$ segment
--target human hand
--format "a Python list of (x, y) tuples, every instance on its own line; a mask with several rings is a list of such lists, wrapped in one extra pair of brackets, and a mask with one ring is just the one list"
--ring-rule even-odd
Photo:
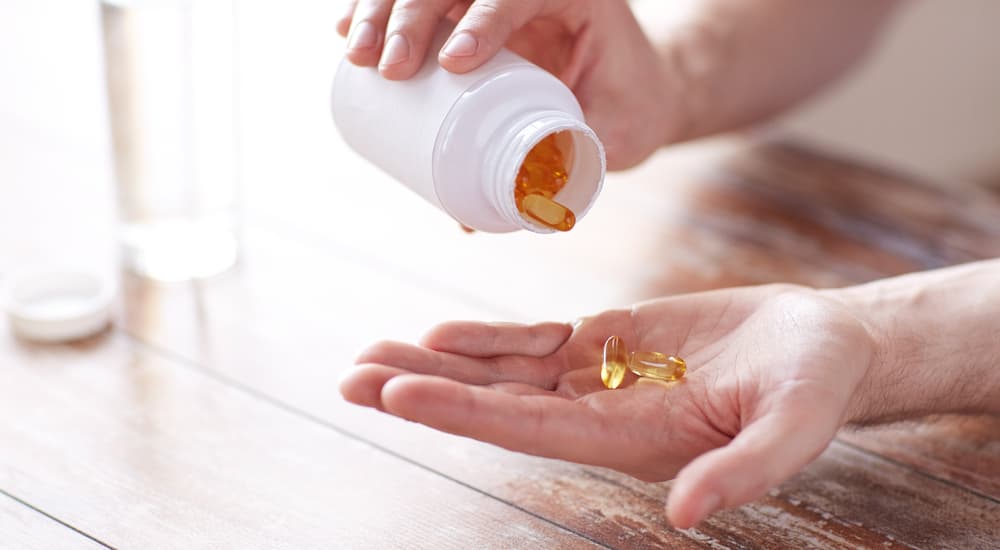
[(646, 38), (625, 0), (429, 0), (421, 2), (408, 0), (353, 0), (336, 28), (348, 40), (347, 59), (360, 66), (377, 66), (386, 79), (401, 80), (412, 77), (423, 63), (433, 37), (441, 22), (446, 19), (458, 23), (449, 40), (436, 56), (443, 69), (462, 74), (480, 66), (506, 46), (559, 77), (575, 93), (582, 106), (588, 122), (605, 144), (609, 170), (624, 169), (640, 162), (660, 146), (679, 139), (685, 123), (674, 92), (679, 86)]
[[(824, 450), (851, 412), (862, 406), (852, 401), (873, 360), (875, 344), (867, 329), (842, 303), (809, 289), (787, 286), (764, 286), (669, 297), (583, 319), (576, 325), (549, 323), (527, 326), (455, 322), (437, 327), (425, 337), (422, 348), (388, 341), (374, 345), (359, 356), (360, 367), (345, 378), (340, 389), (346, 399), (444, 431), (485, 441), (516, 451), (612, 468), (650, 482), (675, 478), (667, 509), (669, 520), (680, 529), (692, 526), (716, 510), (751, 502), (804, 467)], [(629, 349), (666, 352), (687, 359), (689, 374), (671, 387), (631, 378), (618, 390), (606, 390), (599, 377), (603, 342), (611, 335), (622, 335)]]

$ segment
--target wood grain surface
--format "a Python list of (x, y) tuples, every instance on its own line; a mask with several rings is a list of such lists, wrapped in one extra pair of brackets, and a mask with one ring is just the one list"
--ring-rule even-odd
[(562, 528), (348, 435), (316, 419), (309, 418), (151, 352), (115, 331), (72, 346), (3, 345), (0, 354), (8, 361), (0, 394), (0, 416), (17, 421), (5, 422), (0, 432), (5, 462), (0, 484), (7, 492), (114, 547), (256, 547), (279, 548), (366, 547), (378, 540), (378, 546), (400, 548), (503, 548), (548, 545), (564, 548), (586, 547), (587, 541)]
[(103, 549), (107, 546), (51, 518), (4, 493), (0, 493), (0, 534), (2, 534), (2, 546), (27, 550), (48, 550), (53, 548), (74, 549)]

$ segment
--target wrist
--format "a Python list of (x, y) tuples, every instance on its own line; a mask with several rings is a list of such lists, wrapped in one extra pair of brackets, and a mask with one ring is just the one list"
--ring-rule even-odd
[(854, 424), (875, 424), (946, 413), (1000, 414), (1000, 328), (996, 321), (1000, 313), (1000, 261), (991, 261), (893, 278), (853, 287), (823, 291), (844, 304), (867, 330), (875, 347), (873, 358), (849, 406), (847, 422)]
[(891, 327), (886, 324), (886, 304), (879, 304), (878, 290), (870, 285), (820, 291), (843, 304), (865, 329), (868, 334), (873, 350), (870, 361), (862, 378), (852, 397), (847, 409), (846, 424), (865, 425), (891, 421), (901, 415), (901, 408), (894, 403), (893, 380), (899, 379), (895, 366), (900, 352), (894, 349), (898, 339), (892, 336)]

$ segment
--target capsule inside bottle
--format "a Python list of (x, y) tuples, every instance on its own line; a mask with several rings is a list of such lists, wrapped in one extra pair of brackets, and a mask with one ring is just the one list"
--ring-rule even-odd
[(523, 200), (523, 211), (532, 219), (546, 226), (559, 231), (569, 231), (575, 224), (575, 216), (573, 212), (561, 204), (555, 201), (538, 194), (529, 194)]
[(553, 133), (547, 136), (532, 148), (526, 156), (518, 172), (514, 191), (517, 208), (526, 219), (558, 231), (569, 231), (575, 224), (576, 218), (572, 210), (555, 200), (556, 195), (564, 188), (569, 178), (565, 157), (557, 142), (557, 134)]

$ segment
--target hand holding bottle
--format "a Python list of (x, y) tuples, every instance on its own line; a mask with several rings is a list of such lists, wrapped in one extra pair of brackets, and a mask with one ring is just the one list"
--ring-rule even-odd
[[(411, 1), (397, 0), (355, 0), (338, 26), (338, 32), (348, 37), (347, 58), (357, 65), (378, 67), (384, 77), (395, 80), (411, 78), (427, 55), (436, 55), (444, 69), (461, 74), (477, 68), (506, 46), (557, 76), (573, 90), (584, 109), (588, 124), (597, 132), (605, 145), (609, 169), (623, 169), (639, 162), (664, 143), (678, 140), (682, 123), (669, 92), (676, 86), (632, 14), (627, 2), (620, 0), (482, 0), (471, 2), (448, 0)], [(457, 24), (453, 33), (440, 52), (427, 51), (436, 29), (446, 18)]]
[[(618, 170), (637, 164), (663, 145), (742, 127), (773, 116), (815, 93), (859, 60), (899, 1), (814, 3), (791, 0), (705, 0), (655, 3), (652, 15), (665, 20), (648, 26), (657, 36), (652, 40), (639, 26), (628, 2), (621, 0), (352, 0), (337, 29), (348, 38), (348, 59), (361, 66), (377, 66), (384, 77), (395, 80), (412, 77), (427, 55), (435, 55), (446, 70), (461, 74), (477, 68), (506, 46), (559, 77), (576, 95), (590, 125), (605, 144), (609, 169)], [(444, 19), (457, 24), (453, 34), (441, 51), (428, 52), (431, 37)]]

